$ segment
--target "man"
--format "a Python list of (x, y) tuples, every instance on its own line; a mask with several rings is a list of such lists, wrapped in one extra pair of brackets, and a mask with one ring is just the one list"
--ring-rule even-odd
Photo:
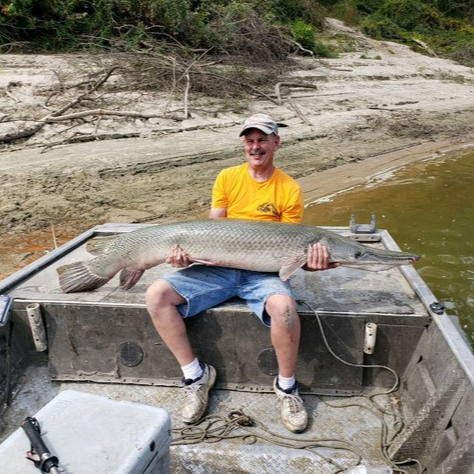
[[(234, 296), (238, 296), (246, 300), (250, 308), (270, 329), (271, 340), (277, 357), (279, 373), (274, 382), (274, 389), (281, 405), (281, 416), (284, 424), (291, 432), (302, 432), (307, 428), (308, 416), (299, 394), (295, 374), (300, 338), (300, 322), (290, 285), (279, 278), (278, 274), (257, 272), (199, 265), (190, 265), (187, 257), (178, 246), (172, 250), (167, 260), (174, 267), (187, 267), (164, 277), (150, 286), (146, 294), (146, 305), (156, 329), (179, 363), (183, 372), (184, 392), (182, 419), (183, 423), (195, 423), (202, 417), (207, 407), (209, 390), (215, 382), (216, 374), (214, 367), (198, 360), (189, 342), (183, 318), (193, 316)], [(301, 188), (293, 179), (274, 166), (274, 154), (279, 147), (280, 141), (278, 126), (272, 118), (263, 114), (256, 114), (247, 120), (240, 135), (243, 139), (247, 163), (220, 171), (214, 186), (210, 218), (256, 219), (297, 223), (303, 219), (303, 200)], [(324, 270), (338, 265), (328, 263), (329, 258), (327, 249), (318, 243), (308, 249), (308, 260), (304, 268), (309, 271)]]

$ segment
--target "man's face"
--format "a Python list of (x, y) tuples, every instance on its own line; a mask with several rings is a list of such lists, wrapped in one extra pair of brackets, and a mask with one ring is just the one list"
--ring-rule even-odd
[(273, 164), (274, 152), (278, 149), (280, 141), (280, 137), (273, 134), (268, 135), (257, 129), (250, 129), (243, 138), (246, 158), (251, 167), (260, 168), (264, 168)]

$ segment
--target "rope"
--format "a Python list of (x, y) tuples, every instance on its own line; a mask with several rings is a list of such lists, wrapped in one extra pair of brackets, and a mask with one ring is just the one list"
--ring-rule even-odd
[[(379, 418), (381, 422), (381, 431), (380, 442), (382, 458), (392, 467), (394, 471), (403, 474), (410, 474), (398, 466), (411, 463), (416, 465), (418, 473), (422, 473), (422, 467), (418, 460), (410, 459), (397, 462), (392, 461), (389, 454), (389, 448), (393, 440), (402, 430), (404, 426), (403, 420), (399, 414), (393, 410), (389, 410), (376, 403), (375, 397), (381, 395), (389, 395), (398, 389), (400, 380), (398, 375), (394, 370), (389, 367), (381, 365), (356, 364), (344, 360), (335, 353), (330, 346), (325, 333), (319, 313), (310, 304), (300, 299), (298, 303), (305, 305), (313, 312), (317, 320), (325, 346), (332, 356), (342, 363), (349, 366), (360, 368), (378, 368), (387, 370), (393, 374), (394, 378), (394, 385), (388, 390), (377, 391), (369, 395), (365, 394), (360, 395), (364, 397), (376, 408), (374, 409), (362, 404), (354, 403), (339, 405), (333, 405), (322, 399), (323, 403), (330, 407), (334, 408), (357, 407), (366, 409)], [(395, 431), (390, 440), (388, 440), (389, 430), (389, 426), (383, 415), (388, 415), (394, 417), (393, 426)]]
[(342, 471), (344, 467), (314, 449), (322, 448), (347, 451), (353, 455), (355, 459), (353, 464), (358, 464), (363, 457), (358, 448), (351, 443), (340, 439), (297, 438), (288, 437), (272, 432), (242, 411), (232, 411), (227, 418), (221, 415), (209, 415), (196, 424), (190, 426), (173, 429), (174, 436), (171, 445), (188, 445), (202, 443), (213, 443), (225, 440), (239, 440), (248, 445), (261, 441), (281, 447), (309, 451), (318, 456), (327, 463), (333, 465), (338, 469), (335, 474)]
[(390, 394), (398, 388), (399, 383), (399, 379), (398, 375), (394, 370), (389, 367), (381, 365), (373, 365), (357, 364), (346, 361), (341, 358), (333, 351), (328, 342), (324, 331), (320, 317), (317, 311), (308, 303), (299, 299), (298, 303), (306, 305), (315, 315), (317, 319), (318, 324), (320, 328), (321, 334), (326, 347), (333, 357), (342, 363), (349, 366), (360, 368), (379, 368), (384, 369), (390, 371), (394, 375), (395, 381), (393, 386), (387, 391), (378, 392), (372, 396)]
[[(238, 440), (248, 445), (263, 441), (281, 447), (309, 451), (337, 469), (333, 474), (338, 474), (347, 469), (332, 459), (322, 454), (318, 449), (323, 449), (343, 450), (349, 452), (354, 458), (354, 462), (350, 466), (359, 465), (364, 456), (353, 443), (340, 439), (298, 438), (287, 437), (268, 430), (265, 426), (241, 411), (231, 411), (227, 417), (217, 414), (207, 416), (194, 425), (173, 429), (173, 440), (171, 445), (189, 445), (201, 443), (214, 443), (226, 440)], [(323, 328), (320, 316), (316, 310), (308, 303), (304, 301), (297, 301), (308, 307), (316, 316), (323, 340), (327, 349), (334, 358), (346, 365), (359, 368), (378, 368), (387, 370), (394, 375), (394, 385), (389, 389), (361, 395), (371, 403), (371, 407), (360, 403), (338, 404), (332, 404), (321, 398), (326, 405), (332, 408), (339, 408), (358, 407), (369, 411), (377, 417), (381, 423), (380, 443), (381, 455), (387, 464), (391, 466), (394, 472), (401, 474), (410, 474), (399, 466), (406, 464), (415, 464), (418, 473), (422, 473), (422, 466), (417, 460), (409, 459), (397, 462), (392, 461), (389, 455), (389, 448), (394, 438), (400, 433), (404, 426), (401, 416), (394, 410), (390, 410), (377, 403), (374, 398), (380, 395), (388, 395), (396, 391), (399, 386), (399, 376), (394, 370), (387, 366), (379, 365), (356, 364), (344, 360), (335, 353), (330, 346)], [(389, 440), (389, 426), (385, 416), (392, 416), (394, 432)]]

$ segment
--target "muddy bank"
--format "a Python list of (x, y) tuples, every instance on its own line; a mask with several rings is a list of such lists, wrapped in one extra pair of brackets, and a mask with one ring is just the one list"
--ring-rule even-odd
[[(240, 163), (243, 155), (239, 138), (240, 125), (248, 114), (262, 111), (290, 125), (282, 131), (282, 146), (277, 155), (277, 164), (301, 182), (308, 202), (317, 198), (351, 186), (368, 176), (435, 153), (442, 153), (474, 143), (474, 111), (471, 106), (474, 95), (474, 75), (471, 70), (446, 60), (419, 55), (400, 45), (370, 40), (336, 22), (332, 22), (333, 34), (351, 36), (356, 50), (333, 60), (299, 59), (300, 67), (282, 80), (303, 81), (316, 85), (317, 89), (291, 87), (282, 89), (281, 103), (263, 98), (248, 102), (248, 111), (239, 113), (225, 109), (225, 99), (221, 100), (216, 114), (216, 101), (200, 97), (192, 99), (201, 106), (185, 121), (117, 119), (84, 124), (83, 128), (101, 128), (124, 135), (132, 129), (135, 137), (64, 145), (58, 144), (59, 125), (51, 125), (25, 144), (4, 146), (0, 155), (0, 278), (5, 277), (40, 256), (46, 251), (97, 224), (105, 222), (159, 222), (206, 215), (210, 202), (210, 193), (215, 176), (222, 168)], [(3, 115), (13, 115), (20, 106), (28, 114), (44, 103), (52, 80), (53, 63), (74, 72), (78, 60), (71, 57), (3, 56), (0, 78), (0, 87), (9, 93), (1, 98)], [(129, 110), (163, 110), (170, 98), (156, 91), (128, 102)]]

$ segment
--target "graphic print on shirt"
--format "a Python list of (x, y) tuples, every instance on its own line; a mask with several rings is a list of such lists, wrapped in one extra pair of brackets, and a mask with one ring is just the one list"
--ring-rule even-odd
[(280, 217), (280, 214), (277, 209), (273, 203), (265, 203), (258, 206), (257, 209), (260, 213), (261, 212), (268, 214), (271, 214), (276, 217)]

